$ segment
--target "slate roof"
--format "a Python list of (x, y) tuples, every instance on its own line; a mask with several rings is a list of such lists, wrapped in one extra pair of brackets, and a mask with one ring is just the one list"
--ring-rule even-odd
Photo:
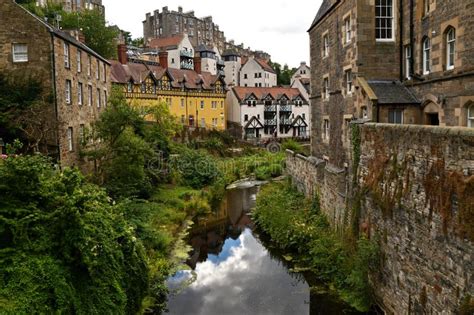
[(419, 104), (421, 103), (410, 90), (399, 81), (395, 81), (381, 80), (379, 81), (375, 80), (369, 81), (367, 82), (376, 95), (378, 99), (378, 104)]
[(214, 85), (221, 78), (217, 75), (213, 75), (208, 72), (203, 72), (199, 74), (193, 70), (176, 69), (170, 68), (166, 69), (158, 65), (148, 64), (145, 62), (130, 62), (124, 65), (117, 61), (111, 61), (111, 79), (113, 83), (127, 84), (132, 79), (134, 83), (138, 84), (143, 82), (151, 73), (156, 80), (160, 80), (166, 72), (172, 80), (171, 85), (175, 88), (181, 88), (184, 84), (187, 89), (199, 89), (202, 83), (202, 88), (206, 90), (212, 90)]
[(285, 95), (292, 100), (299, 96), (303, 99), (305, 99), (297, 88), (292, 88), (270, 87), (234, 87), (232, 90), (236, 96), (239, 100), (241, 102), (253, 94), (258, 99), (263, 99), (268, 95), (272, 96), (276, 100), (280, 99), (284, 95)]
[(109, 64), (109, 61), (83, 43), (78, 40), (66, 32), (58, 29), (32, 13), (20, 5), (15, 3), (16, 5), (25, 11), (34, 18), (56, 36), (72, 44), (86, 52), (92, 55), (106, 63)]
[(308, 32), (312, 30), (331, 10), (336, 4), (340, 2), (340, 0), (323, 0), (323, 1), (312, 24), (308, 31)]
[(226, 49), (222, 55), (222, 57), (229, 56), (240, 56), (240, 55), (236, 50), (232, 49), (227, 49), (227, 51)]

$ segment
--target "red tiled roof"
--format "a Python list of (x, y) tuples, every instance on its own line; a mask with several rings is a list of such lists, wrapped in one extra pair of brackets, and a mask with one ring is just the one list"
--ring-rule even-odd
[(184, 37), (184, 35), (176, 35), (176, 36), (160, 38), (155, 38), (151, 40), (148, 44), (148, 47), (153, 48), (166, 48), (170, 47), (177, 46), (180, 44)]
[(278, 100), (282, 95), (286, 95), (289, 99), (293, 99), (300, 95), (304, 99), (300, 92), (297, 88), (268, 87), (234, 87), (232, 89), (237, 98), (241, 101), (245, 99), (253, 93), (257, 99), (263, 99), (270, 94), (274, 99)]
[(152, 73), (157, 80), (161, 79), (166, 72), (168, 72), (172, 80), (172, 86), (178, 88), (182, 87), (183, 81), (187, 89), (198, 89), (202, 82), (202, 89), (213, 89), (213, 86), (219, 77), (208, 72), (204, 72), (199, 74), (193, 70), (186, 70), (169, 68), (165, 69), (161, 66), (146, 64), (148, 63), (129, 63), (124, 65), (117, 61), (111, 61), (111, 78), (113, 83), (127, 84), (131, 79), (137, 84), (143, 81)]
[(266, 71), (273, 73), (275, 73), (274, 69), (263, 59), (256, 58), (255, 61)]

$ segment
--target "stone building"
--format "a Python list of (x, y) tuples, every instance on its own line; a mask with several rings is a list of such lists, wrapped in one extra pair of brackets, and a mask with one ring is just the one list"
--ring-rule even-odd
[(96, 9), (105, 14), (105, 9), (102, 4), (102, 0), (36, 0), (37, 5), (44, 6), (48, 3), (57, 3), (63, 5), (63, 9), (67, 12), (77, 12), (85, 10), (92, 10)]
[(307, 99), (295, 88), (265, 87), (234, 87), (228, 92), (227, 101), (227, 116), (229, 121), (241, 131), (240, 137), (247, 140), (262, 140), (274, 138), (309, 138), (310, 118), (309, 103)]
[(24, 73), (39, 78), (43, 84), (46, 99), (51, 99), (50, 108), (45, 108), (44, 114), (49, 116), (43, 118), (46, 123), (54, 121), (57, 127), (51, 133), (49, 146), (54, 148), (54, 152), (48, 152), (57, 158), (63, 166), (84, 165), (79, 156), (80, 142), (84, 140), (84, 133), (98, 117), (101, 111), (107, 105), (107, 98), (110, 93), (110, 63), (70, 34), (57, 29), (35, 16), (13, 1), (5, 0), (0, 3), (0, 72)]
[(311, 50), (312, 103), (314, 124), (313, 151), (341, 168), (346, 160), (342, 148), (348, 146), (348, 128), (351, 120), (361, 119), (379, 122), (435, 125), (446, 126), (474, 126), (474, 54), (474, 33), (465, 31), (474, 23), (471, 13), (474, 0), (448, 2), (431, 0), (406, 1), (380, 0), (373, 1), (337, 0), (325, 0), (309, 30)]
[(216, 46), (220, 52), (224, 51), (226, 38), (223, 31), (220, 31), (219, 26), (213, 22), (212, 16), (199, 18), (194, 15), (194, 11), (184, 12), (182, 7), (178, 7), (178, 11), (170, 11), (167, 7), (163, 7), (161, 12), (155, 9), (152, 16), (150, 12), (146, 14), (146, 18), (143, 22), (144, 37), (145, 45), (153, 38), (171, 37), (177, 35), (188, 34), (190, 41), (195, 48), (201, 45), (212, 47)]
[(272, 67), (265, 60), (251, 57), (242, 59), (242, 66), (240, 70), (240, 86), (247, 87), (275, 87), (277, 84), (277, 77), (276, 73)]
[(166, 103), (171, 114), (175, 116), (179, 123), (186, 126), (220, 130), (226, 130), (226, 112), (225, 107), (226, 87), (224, 79), (219, 75), (214, 75), (207, 71), (202, 71), (200, 57), (195, 57), (194, 64), (195, 69), (176, 69), (168, 65), (168, 53), (164, 51), (160, 52), (158, 62), (136, 58), (128, 58), (126, 46), (119, 46), (119, 61), (112, 61), (111, 80), (113, 84), (122, 87), (126, 97), (132, 106), (144, 108), (151, 108), (161, 103)]

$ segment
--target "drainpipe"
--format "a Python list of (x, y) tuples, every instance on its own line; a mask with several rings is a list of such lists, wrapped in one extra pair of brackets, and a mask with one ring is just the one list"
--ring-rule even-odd
[(414, 0), (410, 0), (410, 42), (411, 56), (409, 64), (410, 66), (409, 73), (412, 78), (414, 77), (414, 56), (415, 52), (414, 41)]
[[(399, 64), (400, 72), (400, 81), (403, 81), (404, 78), (403, 73), (403, 64), (404, 66), (403, 57), (404, 54), (403, 49), (403, 43), (404, 23), (403, 4), (403, 0), (400, 0), (399, 3), (400, 25), (399, 30), (400, 34), (399, 38), (400, 42), (399, 44), (400, 54), (400, 66)], [(409, 71), (407, 68), (407, 72)]]

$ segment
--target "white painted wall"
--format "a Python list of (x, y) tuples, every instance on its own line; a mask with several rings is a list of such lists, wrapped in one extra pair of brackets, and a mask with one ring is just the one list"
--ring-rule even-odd
[[(240, 86), (255, 87), (257, 83), (259, 87), (273, 87), (277, 85), (277, 78), (276, 74), (264, 70), (256, 60), (251, 57), (241, 69), (240, 76)], [(257, 74), (257, 78), (256, 79), (255, 74)]]
[(292, 86), (296, 78), (305, 78), (310, 79), (310, 69), (307, 65), (306, 62), (302, 62), (300, 65), (300, 66), (292, 77), (291, 80), (291, 82)]
[(225, 81), (227, 85), (231, 85), (238, 86), (239, 84), (240, 73), (241, 67), (241, 58), (239, 57), (238, 56), (237, 61), (226, 61), (224, 70), (225, 74)]
[(171, 68), (180, 69), (181, 67), (180, 63), (181, 59), (180, 52), (182, 50), (186, 50), (190, 51), (194, 55), (195, 51), (193, 46), (189, 39), (188, 35), (184, 34), (183, 40), (180, 43), (177, 48), (177, 49), (168, 50), (168, 66)]

